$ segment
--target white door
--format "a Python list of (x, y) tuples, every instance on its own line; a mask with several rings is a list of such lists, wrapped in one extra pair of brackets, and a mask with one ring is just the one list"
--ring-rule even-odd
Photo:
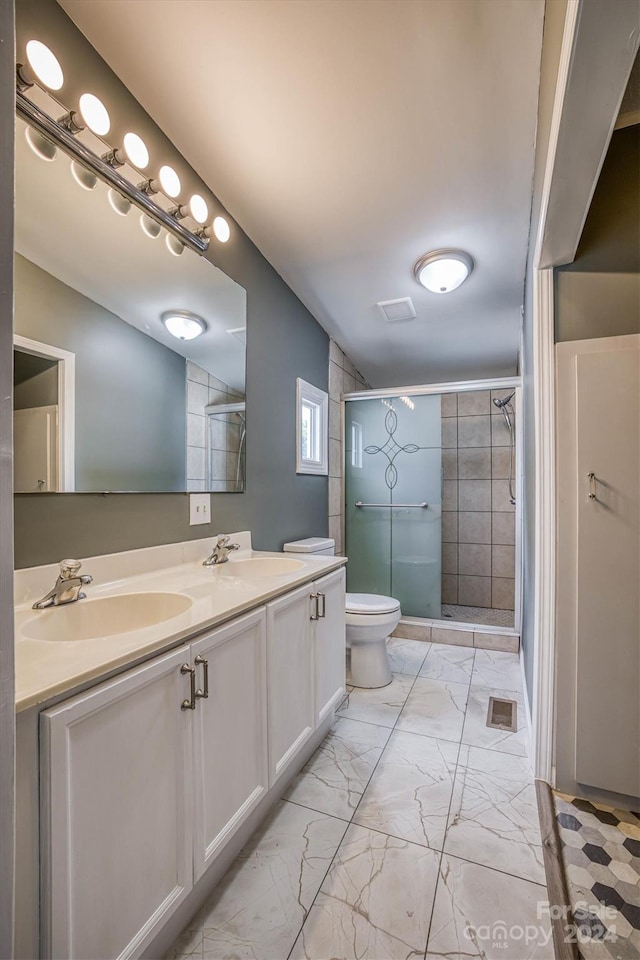
[(268, 728), (270, 785), (272, 785), (313, 732), (315, 715), (314, 697), (311, 617), (313, 588), (309, 584), (267, 605)]
[(188, 659), (188, 648), (183, 647), (44, 712), (41, 718), (41, 784), (43, 804), (42, 866), (43, 872), (43, 957), (59, 960), (97, 960), (137, 957), (192, 887), (192, 710), (181, 710), (181, 703), (189, 694), (189, 678), (181, 673), (181, 664)]
[(639, 502), (640, 496), (640, 355), (637, 349), (607, 350), (606, 341), (601, 341), (602, 351), (576, 356), (577, 466), (578, 500), (577, 587), (577, 616), (576, 781), (635, 797), (640, 787), (640, 622), (639, 610), (640, 552)]
[(268, 789), (266, 683), (266, 610), (262, 609), (239, 619), (191, 645), (191, 664), (195, 667), (198, 686), (197, 705), (194, 715), (194, 779), (195, 801), (194, 854), (194, 881), (198, 880), (220, 848), (255, 807)]
[(49, 492), (57, 490), (58, 463), (58, 405), (50, 405), (19, 410), (15, 410), (13, 415), (14, 433), (14, 489), (15, 493)]
[(316, 725), (320, 724), (330, 712), (334, 711), (345, 691), (346, 652), (345, 629), (345, 570), (341, 568), (314, 583), (314, 591), (318, 596), (319, 618), (314, 625), (315, 695)]

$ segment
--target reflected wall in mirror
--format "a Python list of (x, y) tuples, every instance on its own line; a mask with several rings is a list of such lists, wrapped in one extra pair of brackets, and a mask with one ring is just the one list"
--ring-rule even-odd
[[(44, 160), (30, 148), (24, 121), (16, 120), (15, 333), (15, 492), (194, 491), (244, 491), (246, 454), (245, 393), (246, 291), (204, 258), (184, 248), (154, 222), (159, 234), (151, 238), (148, 221), (99, 180), (91, 182), (59, 148), (52, 163)], [(173, 311), (201, 318), (203, 331), (193, 339), (177, 339), (163, 322), (162, 315)]]

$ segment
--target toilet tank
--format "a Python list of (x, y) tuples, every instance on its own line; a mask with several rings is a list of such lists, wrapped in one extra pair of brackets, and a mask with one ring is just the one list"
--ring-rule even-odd
[(335, 555), (335, 540), (331, 538), (310, 537), (305, 539), (289, 542), (284, 544), (283, 549), (283, 553), (307, 554), (331, 556)]

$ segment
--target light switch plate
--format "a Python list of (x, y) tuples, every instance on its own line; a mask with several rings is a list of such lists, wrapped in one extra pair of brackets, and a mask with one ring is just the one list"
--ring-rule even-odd
[(211, 522), (211, 499), (210, 494), (190, 494), (189, 498), (190, 516), (190, 525), (206, 524)]

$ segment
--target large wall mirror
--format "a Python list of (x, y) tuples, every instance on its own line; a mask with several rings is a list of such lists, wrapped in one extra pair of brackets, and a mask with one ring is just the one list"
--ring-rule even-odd
[(245, 410), (246, 292), (207, 260), (182, 245), (101, 181), (18, 119), (16, 129), (15, 334), (14, 346), (15, 426), (15, 492), (194, 491), (235, 492), (244, 490), (246, 453)]

